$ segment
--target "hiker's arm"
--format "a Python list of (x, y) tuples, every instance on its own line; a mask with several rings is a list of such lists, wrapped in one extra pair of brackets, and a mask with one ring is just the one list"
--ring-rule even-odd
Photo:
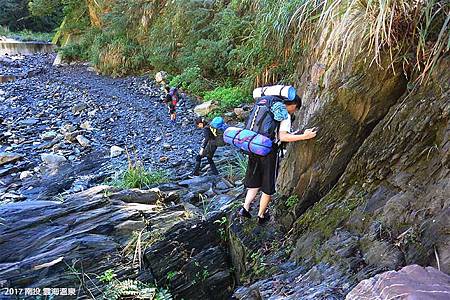
[(204, 150), (206, 147), (208, 143), (211, 138), (210, 133), (210, 131), (207, 127), (203, 128), (203, 139), (201, 144), (201, 148), (199, 154), (202, 155), (203, 155)]
[(293, 142), (311, 139), (315, 137), (317, 133), (316, 132), (314, 129), (306, 129), (304, 133), (300, 135), (291, 134), (286, 131), (281, 131), (280, 134), (280, 141), (283, 142)]

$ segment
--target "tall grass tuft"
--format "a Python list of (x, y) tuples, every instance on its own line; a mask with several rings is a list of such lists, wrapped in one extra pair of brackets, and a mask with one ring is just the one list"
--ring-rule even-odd
[[(425, 79), (441, 55), (450, 50), (450, 8), (448, 1), (436, 0), (427, 1), (413, 0), (355, 0), (347, 1), (341, 0), (331, 1), (327, 0), (317, 1), (308, 0), (298, 7), (289, 23), (296, 28), (296, 39), (307, 41), (316, 48), (320, 50), (324, 47), (323, 43), (327, 43), (332, 50), (330, 57), (339, 60), (342, 64), (349, 56), (367, 53), (371, 56), (371, 61), (380, 64), (383, 54), (388, 53), (392, 67), (399, 62), (403, 67), (403, 71), (421, 81)], [(323, 31), (329, 38), (316, 39)]]
[(118, 175), (118, 177), (111, 180), (108, 184), (120, 188), (137, 188), (142, 189), (147, 188), (153, 185), (165, 183), (169, 181), (169, 178), (166, 172), (162, 170), (152, 171), (147, 170), (144, 166), (142, 161), (138, 159), (134, 159), (134, 160), (129, 157), (128, 160), (128, 167), (125, 171)]

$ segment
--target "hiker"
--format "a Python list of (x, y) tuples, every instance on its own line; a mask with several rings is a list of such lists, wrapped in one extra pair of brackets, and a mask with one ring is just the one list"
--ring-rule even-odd
[(172, 90), (167, 84), (164, 88), (165, 94), (165, 101), (164, 101), (168, 108), (168, 110), (170, 117), (172, 123), (175, 123), (176, 119), (176, 107), (178, 102), (179, 96), (178, 92), (176, 88), (172, 88)]
[(219, 174), (214, 162), (212, 159), (217, 149), (217, 141), (216, 143), (217, 132), (215, 128), (211, 128), (208, 124), (202, 117), (198, 117), (195, 121), (197, 127), (203, 130), (203, 138), (201, 146), (199, 153), (196, 157), (196, 161), (193, 173), (191, 174), (194, 176), (199, 176), (200, 174), (201, 162), (202, 158), (206, 157), (211, 169), (212, 174), (217, 175)]
[(276, 126), (274, 131), (275, 141), (272, 146), (272, 150), (267, 156), (261, 156), (253, 154), (249, 154), (248, 164), (244, 184), (247, 189), (246, 199), (238, 212), (241, 217), (251, 218), (250, 210), (250, 206), (259, 191), (262, 190), (258, 214), (258, 223), (261, 225), (267, 222), (270, 218), (267, 208), (272, 196), (275, 192), (275, 187), (279, 161), (280, 147), (281, 143), (288, 142), (293, 142), (311, 139), (316, 136), (316, 128), (308, 129), (302, 134), (291, 133), (291, 116), (301, 107), (301, 98), (297, 95), (292, 100), (286, 99), (282, 101), (275, 102), (271, 109)]

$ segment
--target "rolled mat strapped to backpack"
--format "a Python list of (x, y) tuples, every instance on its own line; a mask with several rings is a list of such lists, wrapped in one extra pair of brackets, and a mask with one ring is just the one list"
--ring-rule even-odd
[(292, 101), (295, 98), (296, 94), (296, 89), (292, 86), (279, 85), (275, 85), (273, 86), (259, 87), (254, 90), (253, 93), (253, 98), (256, 100), (265, 95), (268, 96), (277, 96), (285, 98)]
[(244, 151), (248, 153), (252, 153), (257, 155), (264, 156), (268, 155), (272, 150), (272, 143), (271, 139), (265, 136), (249, 130), (235, 127), (228, 127), (225, 131), (223, 135), (224, 142), (228, 144), (233, 145)]

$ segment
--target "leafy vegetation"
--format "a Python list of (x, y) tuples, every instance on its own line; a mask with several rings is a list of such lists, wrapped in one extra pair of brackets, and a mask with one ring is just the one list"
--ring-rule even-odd
[(211, 83), (206, 80), (202, 75), (201, 69), (197, 66), (192, 66), (194, 67), (189, 67), (184, 70), (181, 74), (174, 77), (170, 80), (169, 84), (172, 86), (180, 86), (182, 89), (190, 91), (190, 92), (199, 96), (203, 96), (205, 90), (211, 88)]
[(291, 196), (287, 198), (285, 203), (288, 208), (290, 208), (294, 207), (297, 202), (298, 204), (298, 196), (296, 195), (291, 195)]
[[(149, 54), (148, 63), (154, 68), (167, 70), (174, 73), (182, 73), (186, 68), (199, 67), (205, 78), (221, 81), (225, 78), (235, 82), (259, 85), (272, 82), (291, 81), (303, 54), (316, 46), (323, 47), (318, 38), (321, 32), (331, 32), (328, 40), (342, 59), (351, 52), (372, 53), (375, 61), (379, 60), (381, 52), (389, 50), (393, 61), (400, 60), (423, 71), (443, 50), (448, 49), (449, 8), (444, 1), (426, 1), (417, 3), (405, 0), (397, 1), (380, 0), (374, 1), (311, 0), (277, 1), (273, 0), (241, 1), (160, 1), (153, 3), (141, 0), (115, 2), (107, 13), (100, 14), (103, 33), (125, 45), (134, 45)], [(353, 49), (353, 41), (360, 40), (359, 49)], [(127, 55), (124, 60), (135, 59)]]
[(214, 100), (218, 102), (220, 111), (226, 111), (226, 110), (237, 106), (241, 103), (249, 102), (247, 100), (252, 99), (251, 95), (243, 89), (239, 87), (219, 87), (211, 91), (206, 92), (204, 96), (204, 100), (208, 101), (209, 100)]
[(108, 269), (100, 276), (97, 278), (101, 281), (100, 282), (108, 283), (114, 280), (117, 275), (116, 275), (112, 269)]
[[(26, 0), (0, 0), (0, 26), (7, 28), (14, 32), (26, 31), (31, 32), (53, 32), (54, 29), (57, 28), (62, 20), (63, 14), (59, 0), (36, 0), (32, 1)], [(43, 7), (40, 9), (34, 10), (35, 7)], [(55, 7), (48, 7), (53, 3)], [(38, 5), (42, 2), (44, 5)]]
[(164, 70), (176, 76), (171, 79), (171, 85), (180, 85), (187, 91), (208, 98), (218, 98), (225, 109), (245, 99), (253, 87), (273, 83), (297, 83), (303, 70), (320, 58), (324, 64), (337, 62), (343, 67), (348, 60), (359, 55), (369, 57), (368, 63), (386, 64), (381, 60), (389, 60), (391, 67), (398, 72), (403, 72), (413, 80), (424, 80), (441, 55), (450, 49), (450, 9), (445, 0), (418, 1), (402, 0), (397, 1), (383, 0), (369, 1), (317, 0), (234, 0), (196, 1), (192, 0), (154, 1), (139, 0), (117, 1), (33, 0), (30, 4), (31, 11), (36, 15), (48, 15), (62, 9), (65, 17), (57, 36), (62, 45), (70, 37), (75, 37), (76, 43), (67, 43), (62, 52), (66, 58), (91, 60), (100, 72), (119, 76), (132, 73)]

